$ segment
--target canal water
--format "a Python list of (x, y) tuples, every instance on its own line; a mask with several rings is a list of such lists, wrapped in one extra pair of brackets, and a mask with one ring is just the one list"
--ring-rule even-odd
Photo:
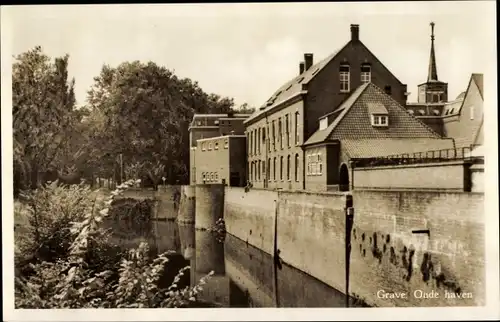
[[(179, 224), (175, 221), (166, 221), (152, 220), (147, 224), (140, 224), (128, 217), (113, 224), (115, 237), (120, 244), (135, 248), (142, 240), (148, 242), (154, 253), (173, 251), (162, 279), (164, 286), (168, 286), (181, 267), (190, 266), (190, 271), (179, 285), (193, 285), (212, 270), (216, 274), (204, 285), (200, 298), (206, 306), (242, 308), (255, 307), (345, 307), (345, 298), (344, 294), (311, 276), (280, 261), (275, 261), (272, 256), (229, 234), (220, 234), (204, 230), (196, 230), (193, 225)], [(351, 299), (349, 307), (367, 306)]]

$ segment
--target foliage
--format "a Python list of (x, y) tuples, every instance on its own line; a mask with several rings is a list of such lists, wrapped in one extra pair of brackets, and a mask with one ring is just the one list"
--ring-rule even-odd
[[(177, 283), (189, 267), (182, 269), (167, 289), (158, 289), (157, 282), (168, 261), (167, 253), (161, 254), (155, 259), (150, 258), (148, 245), (144, 242), (136, 249), (132, 249), (119, 262), (119, 267), (104, 267), (91, 264), (92, 258), (100, 254), (95, 252), (96, 247), (107, 235), (100, 225), (110, 212), (110, 207), (115, 197), (134, 184), (133, 180), (120, 185), (106, 200), (95, 199), (91, 208), (87, 202), (69, 204), (71, 202), (63, 197), (72, 196), (71, 200), (86, 200), (85, 187), (61, 187), (55, 184), (48, 185), (31, 195), (31, 203), (42, 209), (50, 209), (47, 200), (62, 199), (67, 205), (66, 216), (79, 219), (72, 222), (66, 227), (61, 227), (62, 231), (68, 229), (71, 235), (72, 241), (63, 251), (68, 256), (53, 257), (48, 260), (29, 264), (33, 273), (23, 276), (16, 276), (16, 308), (99, 308), (121, 307), (125, 308), (142, 307), (186, 307), (197, 300), (197, 296), (202, 289), (202, 285), (214, 272), (201, 279), (199, 284), (192, 287), (178, 288)], [(118, 270), (118, 276), (114, 273)]]
[[(135, 61), (123, 63), (115, 68), (105, 65), (89, 92), (88, 99), (92, 117), (100, 119), (101, 130), (92, 131), (93, 141), (99, 149), (94, 155), (97, 160), (101, 160), (100, 171), (112, 175), (116, 170), (116, 159), (119, 154), (123, 154), (123, 160), (127, 168), (134, 164), (150, 162), (154, 167), (150, 165), (142, 169), (159, 170), (153, 173), (146, 174), (152, 185), (158, 185), (160, 177), (166, 177), (167, 182), (171, 184), (187, 180), (187, 164), (189, 164), (189, 150), (188, 127), (194, 113), (221, 113), (230, 112), (234, 101), (214, 94), (206, 94), (196, 82), (178, 77), (169, 70), (152, 62), (144, 63)], [(161, 164), (162, 168), (155, 166)]]
[(74, 112), (75, 103), (74, 88), (74, 80), (68, 81), (68, 55), (58, 58), (51, 62), (49, 57), (43, 53), (40, 46), (16, 56), (12, 69), (13, 121), (14, 166), (16, 190), (30, 187), (36, 188), (39, 181), (39, 173), (48, 171), (59, 166), (57, 158), (62, 147), (67, 143), (70, 136), (68, 135), (73, 129), (77, 116)]

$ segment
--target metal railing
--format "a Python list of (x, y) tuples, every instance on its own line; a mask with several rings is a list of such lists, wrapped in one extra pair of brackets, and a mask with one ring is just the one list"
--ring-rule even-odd
[(429, 151), (392, 155), (382, 157), (362, 158), (351, 158), (350, 160), (353, 168), (370, 167), (376, 166), (393, 165), (418, 164), (423, 163), (429, 163), (449, 161), (460, 160), (466, 160), (476, 158), (471, 156), (471, 151), (476, 147), (472, 145), (466, 147), (450, 149), (433, 150)]

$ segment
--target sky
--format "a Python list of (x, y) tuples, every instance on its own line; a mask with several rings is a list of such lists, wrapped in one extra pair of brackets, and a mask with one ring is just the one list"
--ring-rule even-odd
[(19, 6), (2, 8), (2, 28), (7, 28), (13, 56), (40, 45), (46, 54), (54, 58), (69, 53), (69, 74), (76, 79), (76, 98), (79, 105), (85, 104), (87, 92), (104, 64), (115, 66), (126, 61), (152, 61), (174, 71), (176, 75), (197, 81), (204, 91), (234, 98), (237, 105), (261, 106), (276, 89), (298, 73), (299, 63), (307, 51), (313, 53), (315, 63), (344, 46), (350, 40), (350, 24), (360, 24), (360, 39), (400, 81), (408, 85), (409, 101), (415, 101), (417, 85), (426, 81), (430, 46), (430, 21), (435, 22), (435, 44), (439, 79), (449, 83), (449, 97), (453, 98), (466, 89), (471, 73), (486, 73), (496, 71), (496, 29), (494, 1), (450, 2), (437, 2), (321, 3), (213, 4), (97, 5)]

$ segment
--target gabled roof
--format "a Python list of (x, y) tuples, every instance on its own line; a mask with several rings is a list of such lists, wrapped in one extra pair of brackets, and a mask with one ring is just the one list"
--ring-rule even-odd
[(341, 146), (345, 153), (351, 158), (362, 158), (383, 157), (396, 155), (417, 153), (421, 152), (434, 151), (454, 148), (453, 139), (425, 138), (385, 138), (383, 139), (347, 139), (341, 141)]
[[(276, 90), (269, 99), (252, 114), (245, 122), (245, 123), (269, 110), (282, 103), (302, 93), (306, 93), (303, 90), (303, 85), (308, 84), (310, 80), (316, 76), (319, 71), (325, 67), (340, 51), (339, 50), (317, 63), (312, 66), (301, 74), (295, 77), (287, 82)], [(346, 44), (342, 49), (347, 45)]]
[(371, 83), (366, 83), (357, 88), (335, 111), (336, 112), (341, 111), (335, 120), (326, 128), (322, 130), (317, 130), (303, 145), (307, 145), (319, 143), (324, 141), (327, 139), (334, 129), (361, 95), (363, 92)]
[(472, 79), (476, 84), (478, 88), (480, 94), (482, 99), (484, 99), (483, 94), (483, 74), (475, 74), (473, 73), (471, 77)]
[[(295, 77), (291, 80), (287, 82), (274, 92), (272, 96), (249, 117), (244, 123), (247, 123), (259, 116), (279, 105), (301, 94), (306, 94), (307, 90), (302, 86), (308, 84), (325, 66), (339, 55), (353, 40), (349, 40), (343, 47), (309, 68), (301, 74)], [(374, 57), (375, 57), (382, 67), (401, 84), (403, 83), (371, 52), (367, 46), (363, 44), (360, 40), (356, 40), (356, 43), (364, 47), (367, 52)]]
[[(421, 121), (411, 116), (405, 108), (375, 85), (371, 83), (367, 83), (357, 88), (344, 102), (339, 108), (342, 110), (336, 118), (326, 129), (316, 131), (303, 145), (308, 145), (320, 143), (330, 139), (335, 139), (343, 141), (345, 139), (411, 138), (440, 138), (440, 136), (428, 126)], [(371, 104), (382, 104), (389, 114), (389, 127), (381, 129), (372, 127), (368, 106)]]

